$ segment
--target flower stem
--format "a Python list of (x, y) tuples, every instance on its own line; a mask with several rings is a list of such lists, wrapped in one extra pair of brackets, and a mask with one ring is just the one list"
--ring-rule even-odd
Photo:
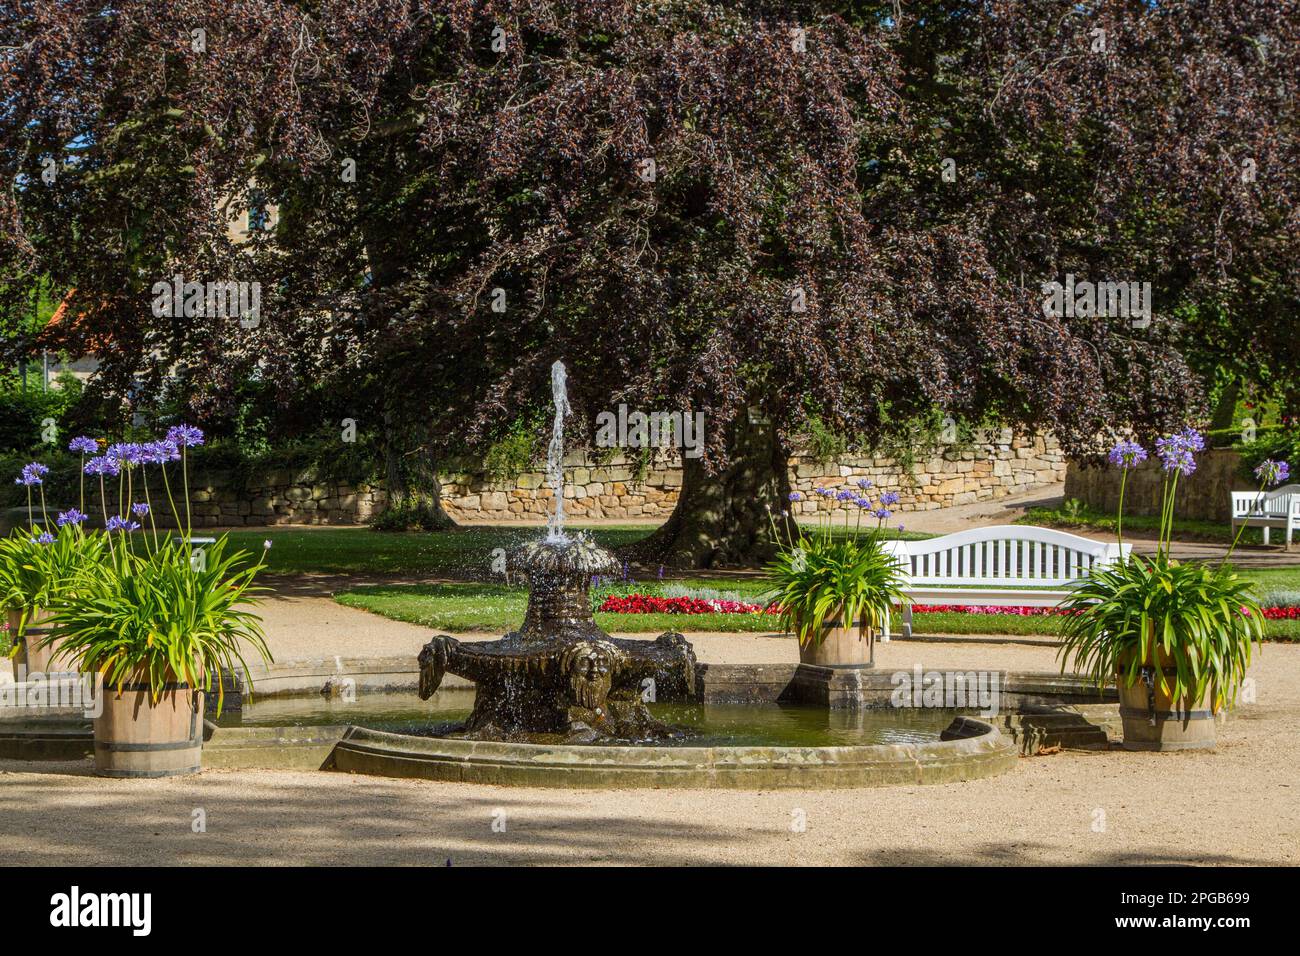
[(184, 489), (184, 500), (186, 504), (186, 532), (187, 544), (191, 534), (191, 524), (190, 501), (188, 486), (187, 455), (186, 445), (182, 445), (181, 451)]
[(1122, 471), (1117, 513), (1117, 542), (1119, 546), (1122, 558), (1122, 529), (1123, 511), (1128, 469), (1126, 466)]
[(116, 558), (116, 552), (111, 532), (107, 530), (108, 520), (106, 489), (102, 471), (99, 476), (99, 480), (101, 491), (101, 508), (104, 518), (106, 535), (112, 555)]
[(155, 518), (147, 482), (147, 472), (142, 466), (142, 478), (144, 493), (145, 503), (148, 507), (148, 514), (152, 531), (155, 553), (158, 549), (159, 545)]
[[(1220, 567), (1222, 567), (1234, 551), (1238, 544), (1247, 525), (1243, 522), (1239, 527), (1230, 547), (1221, 561)], [(1258, 490), (1253, 505), (1258, 505), (1262, 498), (1267, 478)]]
[(178, 529), (180, 529), (180, 517), (175, 505), (173, 497), (170, 489), (170, 485), (165, 464), (161, 468), (166, 493), (171, 510)]

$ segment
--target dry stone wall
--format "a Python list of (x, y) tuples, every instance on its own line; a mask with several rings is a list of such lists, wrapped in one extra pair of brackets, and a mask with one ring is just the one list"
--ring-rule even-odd
[[(810, 514), (827, 504), (811, 497), (817, 486), (842, 487), (861, 478), (870, 478), (877, 493), (892, 490), (901, 496), (895, 511), (927, 510), (999, 498), (1063, 481), (1067, 464), (1055, 439), (1045, 435), (1019, 436), (1004, 430), (981, 434), (973, 444), (946, 447), (916, 461), (904, 471), (897, 461), (881, 456), (842, 457), (833, 462), (820, 462), (802, 454), (790, 462), (790, 481), (806, 499), (793, 505), (799, 513)], [(193, 476), (192, 493), (195, 522), (202, 526), (298, 524), (363, 525), (387, 504), (382, 487), (313, 481), (303, 475), (282, 471), (262, 476), (236, 491), (229, 474), (219, 472)], [(631, 459), (619, 456), (604, 460), (591, 453), (579, 452), (566, 456), (566, 513), (577, 519), (664, 519), (673, 511), (682, 483), (681, 461), (665, 458), (640, 471)], [(531, 471), (505, 481), (467, 473), (443, 476), (443, 503), (448, 513), (461, 522), (493, 522), (540, 519), (550, 511), (552, 494), (541, 471)]]

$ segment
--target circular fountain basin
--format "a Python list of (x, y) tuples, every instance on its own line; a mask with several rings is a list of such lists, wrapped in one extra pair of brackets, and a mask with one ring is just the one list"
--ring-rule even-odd
[[(831, 709), (824, 703), (785, 703), (798, 682), (798, 665), (705, 665), (700, 672), (701, 703), (660, 702), (650, 706), (657, 719), (690, 726), (696, 737), (650, 745), (583, 745), (498, 743), (432, 736), (452, 729), (472, 707), (473, 685), (450, 681), (428, 702), (416, 697), (417, 676), (409, 659), (332, 659), (271, 665), (258, 671), (256, 699), (228, 693), (228, 713), (207, 727), (202, 764), (211, 769), (326, 769), (429, 779), (550, 787), (729, 787), (741, 789), (854, 787), (960, 781), (993, 775), (1041, 749), (1106, 749), (1120, 730), (1113, 689), (1102, 700), (1082, 679), (1047, 673), (1003, 673), (1002, 711), (991, 719), (935, 709), (897, 709), (890, 706), (891, 682), (888, 673), (863, 675), (865, 708)], [(77, 712), (24, 713), (0, 707), (0, 759), (84, 760), (91, 751), (90, 723)], [(322, 697), (322, 689), (341, 680), (350, 691), (345, 697)]]
[(820, 747), (776, 746), (586, 746), (506, 743), (417, 736), (351, 727), (334, 749), (326, 768), (346, 772), (447, 781), (518, 786), (581, 788), (656, 788), (667, 787), (755, 789), (790, 788), (815, 789), (951, 782), (990, 776), (1009, 768), (1016, 758), (1015, 744), (990, 724), (963, 717), (956, 722), (969, 737), (928, 742)]
[(472, 706), (472, 691), (441, 691), (427, 703), (401, 691), (363, 695), (354, 702), (316, 698), (271, 698), (246, 704), (241, 714), (218, 721), (257, 735), (259, 728), (282, 735), (284, 726), (298, 726), (309, 740), (312, 728), (349, 725), (326, 759), (324, 769), (374, 775), (520, 786), (584, 788), (666, 787), (763, 789), (856, 787), (966, 780), (1002, 772), (1015, 761), (1016, 744), (988, 723), (949, 711), (869, 709), (843, 713), (806, 705), (716, 703), (712, 704), (657, 703), (650, 706), (655, 718), (683, 729), (682, 737), (666, 741), (606, 745), (551, 743), (511, 743), (460, 739), (453, 734)]

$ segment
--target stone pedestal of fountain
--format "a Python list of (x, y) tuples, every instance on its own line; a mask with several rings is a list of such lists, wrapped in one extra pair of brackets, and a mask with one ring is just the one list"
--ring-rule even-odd
[(657, 740), (679, 733), (651, 717), (645, 703), (662, 695), (679, 699), (695, 696), (695, 654), (681, 633), (669, 632), (652, 641), (612, 639), (594, 623), (588, 590), (593, 576), (614, 574), (619, 568), (613, 556), (581, 535), (571, 538), (552, 538), (527, 544), (507, 557), (509, 571), (523, 576), (529, 584), (529, 603), (523, 626), (496, 641), (464, 643), (444, 634), (432, 639), (419, 654), (420, 698), (429, 699), (448, 671), (476, 683), (476, 698), (472, 714), (456, 736), (500, 741), (580, 743)]

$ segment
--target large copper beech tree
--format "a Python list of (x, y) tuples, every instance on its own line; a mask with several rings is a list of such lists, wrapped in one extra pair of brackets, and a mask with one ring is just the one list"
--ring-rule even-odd
[[(1146, 435), (1199, 412), (1204, 389), (1207, 313), (1237, 329), (1228, 357), (1268, 318), (1281, 374), (1297, 355), (1285, 332), (1296, 298), (1296, 15), (1286, 2), (1121, 3), (1115, 2), (790, 3), (605, 0), (173, 0), (3, 0), (0, 34), (0, 159), (5, 173), (2, 307), (14, 315), (38, 281), (76, 289), (77, 320), (60, 330), (104, 352), (103, 387), (140, 400), (178, 386), (198, 414), (218, 415), (236, 384), (251, 373), (290, 392), (328, 380), (382, 421), (391, 467), (417, 451), (431, 461), (487, 443), (549, 396), (548, 369), (557, 357), (568, 363), (574, 439), (591, 438), (597, 414), (617, 407), (704, 412), (706, 454), (687, 461), (678, 509), (647, 546), (659, 561), (702, 566), (751, 559), (765, 547), (766, 508), (781, 509), (789, 453), (810, 420), (866, 442), (936, 413), (1053, 429), (1070, 450), (1087, 451), (1102, 433), (1129, 426)], [(197, 278), (259, 280), (263, 290), (260, 325), (152, 316), (150, 285), (178, 273)], [(1152, 282), (1155, 319), (1044, 315), (1042, 284), (1069, 273), (1090, 280)], [(227, 213), (260, 200), (279, 207), (276, 230), (239, 245), (227, 237)]]

